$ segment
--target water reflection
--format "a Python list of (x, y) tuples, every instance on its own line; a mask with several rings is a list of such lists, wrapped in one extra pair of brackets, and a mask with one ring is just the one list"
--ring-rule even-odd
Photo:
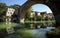
[[(46, 32), (51, 30), (51, 29), (54, 29), (54, 27), (51, 27), (51, 26), (54, 26), (55, 22), (45, 22), (45, 23), (26, 23), (21, 26), (25, 26), (25, 28), (29, 28), (29, 30), (26, 30), (27, 32), (31, 32), (32, 33), (32, 38), (46, 38)], [(8, 36), (6, 36), (6, 38), (22, 38), (22, 36), (19, 35), (14, 35), (14, 34), (8, 35)], [(25, 32), (24, 29), (22, 29), (25, 34)], [(24, 28), (24, 27), (23, 27)], [(32, 30), (31, 30), (32, 29)], [(30, 31), (29, 30), (30, 30)], [(27, 34), (26, 34), (27, 35)], [(28, 36), (27, 37), (28, 37)]]
[(45, 22), (39, 23), (26, 23), (24, 24), (27, 28), (38, 29), (36, 28), (41, 28), (52, 27), (55, 25), (55, 22), (51, 21), (47, 22)]

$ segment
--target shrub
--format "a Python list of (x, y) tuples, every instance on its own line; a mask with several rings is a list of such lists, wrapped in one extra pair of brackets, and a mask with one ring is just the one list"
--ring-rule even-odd
[(25, 30), (21, 29), (15, 32), (16, 35), (19, 35), (23, 38), (32, 38), (32, 34), (30, 30)]
[(54, 29), (53, 29), (50, 31), (46, 33), (47, 38), (60, 38), (60, 30), (56, 28)]

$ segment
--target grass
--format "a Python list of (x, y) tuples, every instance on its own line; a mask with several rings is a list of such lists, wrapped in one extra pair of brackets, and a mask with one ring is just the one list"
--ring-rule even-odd
[(23, 29), (16, 31), (15, 34), (19, 35), (23, 38), (32, 38), (33, 33), (32, 30), (26, 29), (23, 30)]
[(25, 21), (25, 23), (44, 23), (51, 22), (55, 22), (55, 20), (51, 20), (53, 21)]
[(3, 38), (8, 35), (7, 34), (6, 28), (9, 27), (15, 27), (19, 25), (17, 23), (13, 23), (9, 24), (8, 21), (6, 25), (6, 22), (0, 22), (0, 37)]
[(9, 24), (8, 22), (6, 25), (6, 22), (0, 22), (0, 29), (4, 29), (8, 27), (16, 27), (18, 24), (17, 23), (13, 23)]
[[(7, 35), (5, 31), (7, 31), (5, 29), (8, 27), (14, 27), (19, 26), (17, 25), (21, 26), (20, 25), (16, 23), (10, 23), (12, 24), (7, 23), (6, 25), (6, 22), (0, 22), (0, 31), (1, 29), (0, 35), (1, 33), (2, 37), (5, 37)], [(20, 30), (16, 30), (15, 33), (17, 35), (21, 35), (22, 37), (23, 38), (32, 38), (32, 34), (31, 30), (27, 29), (18, 29)], [(17, 28), (18, 28), (19, 27), (17, 27)], [(3, 29), (4, 29), (5, 30), (3, 30)]]

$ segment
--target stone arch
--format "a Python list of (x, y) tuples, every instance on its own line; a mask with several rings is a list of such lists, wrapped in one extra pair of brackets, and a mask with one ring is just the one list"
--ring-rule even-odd
[(49, 0), (48, 1), (46, 0), (28, 0), (26, 3), (21, 6), (20, 13), (20, 22), (22, 22), (23, 24), (24, 20), (24, 19), (26, 12), (32, 5), (41, 3), (47, 5), (52, 11), (55, 17), (56, 21), (56, 23), (59, 23), (60, 22), (59, 19), (60, 19), (59, 17), (58, 19), (59, 15), (58, 16), (59, 12), (55, 4), (56, 2), (55, 0), (54, 2)]

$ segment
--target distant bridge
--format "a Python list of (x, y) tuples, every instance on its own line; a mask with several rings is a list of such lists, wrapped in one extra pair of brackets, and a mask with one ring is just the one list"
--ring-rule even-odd
[(27, 11), (32, 5), (37, 4), (44, 4), (48, 6), (52, 11), (54, 15), (56, 22), (57, 25), (60, 25), (60, 0), (27, 0), (20, 8), (20, 23), (24, 23), (24, 18)]

